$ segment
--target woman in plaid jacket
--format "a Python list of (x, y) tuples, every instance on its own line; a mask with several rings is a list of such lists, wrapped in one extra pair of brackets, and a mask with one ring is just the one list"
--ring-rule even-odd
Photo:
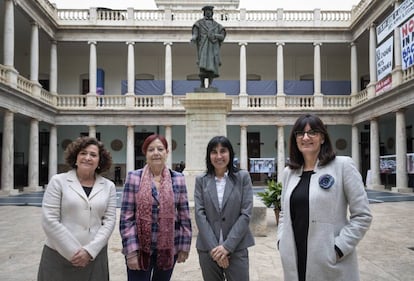
[(175, 263), (185, 262), (190, 250), (192, 234), (191, 223), (188, 202), (187, 191), (183, 174), (169, 169), (165, 165), (168, 152), (168, 144), (164, 136), (154, 134), (146, 138), (142, 146), (142, 151), (146, 157), (147, 164), (141, 169), (129, 172), (125, 183), (120, 218), (120, 230), (123, 247), (122, 251), (126, 259), (128, 281), (142, 281), (159, 280), (166, 281), (170, 280)]

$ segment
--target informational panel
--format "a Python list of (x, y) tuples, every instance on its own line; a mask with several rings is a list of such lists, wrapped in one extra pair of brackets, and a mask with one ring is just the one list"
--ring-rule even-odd
[[(396, 172), (396, 155), (386, 155), (384, 156), (380, 156), (380, 173), (388, 173), (395, 174)], [(408, 153), (406, 154), (407, 168), (407, 173), (410, 174), (414, 174), (414, 153)]]
[(250, 163), (250, 167), (249, 172), (252, 173), (263, 173), (270, 174), (275, 173), (276, 169), (275, 168), (275, 158), (251, 158), (249, 159)]

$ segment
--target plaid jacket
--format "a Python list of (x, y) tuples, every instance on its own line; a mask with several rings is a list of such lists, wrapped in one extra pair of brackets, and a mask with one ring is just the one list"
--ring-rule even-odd
[[(125, 183), (123, 194), (120, 218), (120, 232), (123, 246), (122, 253), (126, 255), (138, 250), (139, 241), (138, 240), (135, 215), (138, 202), (136, 202), (136, 194), (139, 190), (141, 177), (143, 169), (139, 169), (128, 173)], [(172, 181), (172, 186), (174, 194), (175, 207), (176, 211), (174, 242), (175, 246), (175, 254), (181, 251), (189, 252), (190, 250), (192, 235), (191, 221), (190, 217), (187, 193), (184, 176), (180, 173), (170, 170)]]

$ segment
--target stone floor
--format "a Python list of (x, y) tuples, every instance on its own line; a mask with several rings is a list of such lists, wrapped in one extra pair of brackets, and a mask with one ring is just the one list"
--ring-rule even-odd
[[(408, 281), (414, 279), (414, 200), (404, 202), (395, 202), (371, 204), (374, 219), (370, 229), (365, 237), (358, 246), (358, 251), (361, 276), (361, 281)], [(38, 264), (45, 237), (41, 227), (40, 220), (41, 208), (33, 206), (0, 206), (0, 281), (27, 281), (36, 280)], [(276, 248), (276, 224), (272, 210), (268, 208), (267, 217), (268, 232), (266, 237), (256, 237), (256, 245), (250, 249), (250, 281), (276, 281), (283, 280), (283, 274), (279, 254)], [(117, 225), (109, 243), (110, 273), (112, 281), (126, 281), (124, 261), (121, 251), (121, 242)], [(202, 281), (196, 250), (192, 247), (189, 260), (185, 263), (176, 266), (172, 280), (193, 281)], [(117, 214), (119, 218), (119, 208)]]

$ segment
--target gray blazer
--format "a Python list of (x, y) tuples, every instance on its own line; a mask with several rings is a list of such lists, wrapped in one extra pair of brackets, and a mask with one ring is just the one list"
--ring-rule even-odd
[[(309, 224), (306, 281), (359, 281), (359, 274), (356, 250), (357, 244), (364, 236), (370, 225), (372, 218), (366, 193), (360, 173), (356, 168), (351, 158), (338, 155), (333, 161), (323, 167), (316, 166), (310, 181), (309, 192)], [(296, 248), (293, 233), (290, 211), (290, 198), (293, 191), (299, 182), (303, 169), (292, 170), (286, 166), (282, 178), (282, 209), (279, 220), (278, 231), (279, 250), (281, 257), (284, 274), (284, 280), (291, 281), (298, 280), (296, 254)], [(320, 188), (319, 179), (323, 175), (331, 175), (335, 181), (333, 185), (327, 189)], [(341, 250), (344, 256), (337, 261), (335, 245)]]
[(213, 248), (219, 245), (220, 229), (222, 230), (223, 238), (223, 246), (231, 253), (254, 245), (254, 239), (249, 227), (249, 223), (252, 215), (253, 205), (253, 196), (252, 185), (249, 173), (245, 170), (241, 170), (236, 173), (236, 181), (234, 182), (228, 177), (226, 182), (221, 211), (219, 205), (215, 180), (215, 176), (204, 174), (196, 177), (194, 201), (195, 201), (195, 218), (197, 226), (199, 230), (196, 242), (196, 248), (201, 251), (206, 251), (210, 252)]

